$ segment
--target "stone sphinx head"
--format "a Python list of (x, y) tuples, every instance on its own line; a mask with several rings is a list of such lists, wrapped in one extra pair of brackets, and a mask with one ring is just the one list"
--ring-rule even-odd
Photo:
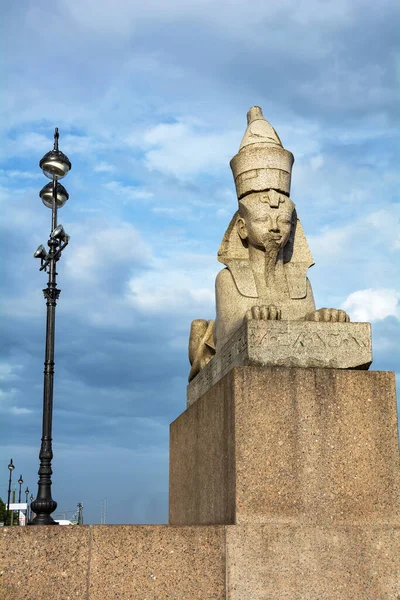
[(253, 247), (265, 250), (271, 258), (275, 255), (283, 260), (291, 299), (304, 298), (306, 294), (306, 278), (307, 270), (314, 262), (293, 202), (290, 198), (291, 171), (294, 160), (292, 153), (285, 149), (273, 127), (264, 118), (260, 107), (252, 107), (248, 113), (247, 118), (248, 125), (238, 152), (230, 162), (234, 178), (239, 205), (239, 209), (233, 217), (223, 238), (218, 254), (218, 260), (227, 266), (233, 276), (239, 292), (244, 296), (257, 297), (255, 284), (249, 268), (249, 249)]

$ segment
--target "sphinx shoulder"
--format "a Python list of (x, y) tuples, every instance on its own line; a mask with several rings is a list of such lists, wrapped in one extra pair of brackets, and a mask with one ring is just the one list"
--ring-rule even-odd
[(216, 294), (232, 293), (238, 291), (232, 274), (228, 268), (224, 268), (217, 274), (215, 284), (216, 290)]

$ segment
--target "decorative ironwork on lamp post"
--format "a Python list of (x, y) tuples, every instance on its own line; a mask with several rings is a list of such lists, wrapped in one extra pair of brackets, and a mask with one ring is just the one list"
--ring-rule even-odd
[(57, 299), (60, 293), (56, 283), (56, 264), (69, 241), (69, 237), (65, 232), (63, 226), (57, 224), (57, 210), (65, 204), (69, 196), (65, 188), (59, 183), (59, 179), (65, 177), (71, 168), (71, 164), (68, 158), (58, 148), (59, 133), (56, 127), (54, 135), (54, 148), (43, 157), (39, 164), (45, 176), (52, 180), (40, 191), (40, 196), (44, 205), (52, 210), (51, 232), (48, 242), (49, 249), (48, 253), (42, 244), (35, 250), (34, 257), (41, 260), (40, 271), (48, 272), (48, 280), (47, 287), (43, 291), (47, 306), (46, 339), (44, 370), (43, 414), (41, 446), (39, 455), (40, 463), (39, 471), (38, 492), (36, 499), (30, 504), (31, 510), (36, 514), (35, 518), (30, 521), (29, 525), (58, 525), (51, 516), (58, 504), (52, 499), (51, 490), (51, 482), (52, 469), (51, 462), (53, 457), (52, 444), (53, 383), (54, 379), (55, 312)]
[(13, 459), (11, 458), (8, 466), (9, 472), (9, 481), (8, 490), (7, 511), (7, 524), (9, 525), (11, 524), (11, 520), (10, 516), (11, 514), (9, 506), (10, 506), (11, 487), (12, 475), (12, 471), (13, 471), (15, 467), (13, 463)]

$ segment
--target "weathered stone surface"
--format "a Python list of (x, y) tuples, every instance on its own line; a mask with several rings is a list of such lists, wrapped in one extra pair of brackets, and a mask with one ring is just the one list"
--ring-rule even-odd
[(206, 600), (225, 600), (225, 530), (221, 527), (204, 527), (128, 526), (93, 527), (89, 596), (90, 600), (117, 600), (122, 599), (147, 600), (187, 600), (191, 599)]
[(265, 366), (310, 367), (344, 369), (368, 369), (372, 361), (371, 332), (370, 323), (332, 323), (252, 320), (244, 323), (226, 344), (187, 386), (187, 405), (189, 406), (204, 394), (235, 366)]
[(221, 527), (180, 527), (158, 526), (113, 526), (25, 527), (3, 528), (0, 532), (0, 600), (174, 600), (225, 600), (225, 529)]
[(383, 524), (398, 522), (399, 498), (398, 438), (394, 373), (350, 370), (274, 367), (235, 367), (201, 398), (189, 407), (171, 426), (170, 459), (170, 524), (251, 523), (312, 524), (318, 525)]
[(400, 593), (398, 560), (399, 550), (399, 528), (387, 526), (355, 526), (333, 527), (278, 525), (272, 524), (199, 527), (132, 526), (104, 526), (5, 528), (0, 535), (0, 600), (280, 600), (397, 600)]
[(355, 526), (335, 527), (253, 526), (227, 526), (227, 599), (234, 600), (396, 600), (400, 597), (400, 531), (398, 527)]
[(0, 600), (53, 600), (82, 599), (87, 598), (87, 580), (89, 564), (90, 534), (90, 527), (80, 526), (37, 526), (29, 527), (4, 527), (0, 529)]

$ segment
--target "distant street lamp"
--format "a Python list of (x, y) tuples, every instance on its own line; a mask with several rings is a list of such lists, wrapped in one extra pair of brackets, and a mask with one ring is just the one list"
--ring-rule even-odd
[[(19, 480), (18, 479), (19, 489), (19, 494), (18, 503), (22, 502), (21, 501), (21, 487), (23, 483), (22, 475), (21, 473)], [(18, 522), (20, 522), (20, 510), (18, 510)]]
[(13, 459), (11, 458), (8, 466), (9, 472), (9, 482), (8, 491), (7, 512), (7, 524), (9, 525), (11, 521), (11, 519), (10, 515), (11, 515), (9, 506), (10, 506), (11, 487), (12, 475), (12, 471), (13, 471), (15, 467), (13, 464)]
[(82, 503), (78, 503), (77, 507), (78, 509), (78, 525), (83, 525), (83, 505)]
[(18, 479), (19, 489), (19, 496), (18, 501), (20, 504), (21, 500), (21, 487), (23, 483), (22, 475), (21, 473), (19, 480)]
[[(29, 506), (28, 517), (28, 525), (29, 523), (29, 522), (32, 518), (32, 511), (30, 507)], [(29, 500), (30, 498), (30, 504), (31, 506), (33, 499), (34, 501), (34, 497), (33, 494), (31, 494)]]
[(25, 491), (26, 499), (26, 508), (25, 525), (29, 524), (28, 523), (28, 500), (29, 490), (27, 486)]
[(49, 251), (45, 250), (44, 246), (40, 245), (34, 253), (34, 258), (40, 258), (41, 262), (40, 271), (49, 272), (47, 287), (43, 291), (47, 307), (46, 338), (44, 381), (42, 437), (39, 457), (40, 461), (37, 498), (31, 504), (31, 509), (36, 515), (29, 525), (58, 525), (51, 516), (58, 504), (52, 499), (51, 490), (51, 478), (52, 472), (51, 461), (53, 457), (52, 444), (53, 383), (54, 379), (55, 310), (60, 291), (56, 284), (56, 264), (69, 241), (69, 237), (65, 232), (62, 225), (57, 225), (57, 209), (62, 207), (68, 199), (68, 194), (64, 187), (59, 183), (59, 179), (65, 177), (71, 168), (71, 164), (68, 158), (58, 149), (59, 132), (57, 127), (54, 134), (54, 148), (43, 157), (39, 164), (45, 176), (52, 180), (40, 191), (40, 196), (44, 205), (52, 210), (51, 234), (48, 241)]

